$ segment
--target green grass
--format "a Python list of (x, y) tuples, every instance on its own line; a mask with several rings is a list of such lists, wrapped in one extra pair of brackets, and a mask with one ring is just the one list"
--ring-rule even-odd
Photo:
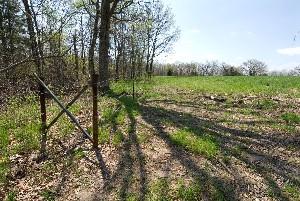
[(200, 186), (200, 182), (194, 182), (190, 185), (186, 185), (182, 183), (184, 182), (180, 182), (179, 185), (177, 193), (177, 198), (178, 196), (179, 200), (190, 201), (194, 201), (201, 200), (202, 190), (203, 190), (201, 184)]
[(53, 191), (49, 190), (44, 190), (41, 194), (41, 195), (45, 201), (54, 201), (55, 199), (55, 193)]
[(6, 175), (9, 170), (9, 156), (16, 154), (22, 154), (29, 153), (39, 148), (39, 135), (40, 131), (39, 116), (39, 108), (35, 96), (29, 96), (24, 99), (11, 99), (7, 107), (7, 110), (0, 114), (0, 185), (3, 185), (6, 181)]
[(187, 184), (184, 183), (184, 180), (178, 179), (174, 185), (171, 185), (171, 182), (169, 178), (160, 178), (150, 183), (146, 196), (146, 200), (153, 201), (169, 201), (173, 200), (188, 201), (194, 201), (203, 200), (208, 194), (212, 199), (210, 200), (214, 200), (221, 201), (226, 200), (224, 193), (217, 184), (213, 185), (209, 178), (207, 182), (201, 183), (201, 181), (196, 179), (191, 181)]
[(170, 135), (170, 138), (173, 143), (179, 146), (183, 147), (187, 150), (197, 154), (201, 154), (209, 158), (210, 158), (214, 156), (218, 153), (218, 146), (216, 142), (211, 136), (207, 135), (204, 133), (195, 133), (195, 131), (188, 129), (181, 129)]
[(243, 76), (223, 77), (219, 76), (203, 77), (200, 76), (196, 77), (154, 77), (155, 86), (162, 86), (176, 88), (191, 90), (198, 92), (213, 93), (222, 93), (238, 95), (241, 94), (263, 94), (267, 95), (282, 94), (293, 96), (300, 97), (300, 77), (277, 77), (267, 76), (253, 77)]
[(286, 123), (291, 124), (299, 124), (300, 122), (300, 115), (294, 113), (288, 112), (289, 113), (285, 113), (281, 115), (281, 117)]
[(265, 110), (269, 109), (273, 109), (277, 106), (277, 102), (276, 104), (273, 100), (266, 99), (262, 99), (264, 100), (260, 100), (256, 101), (256, 108), (258, 109)]
[(300, 188), (299, 188), (296, 186), (292, 184), (286, 184), (283, 189), (283, 192), (288, 195), (291, 199), (292, 200), (296, 201), (300, 200)]
[(11, 191), (9, 192), (8, 192), (7, 196), (6, 201), (16, 201), (17, 200), (16, 197), (16, 192), (12, 191)]
[[(300, 97), (300, 78), (291, 76), (280, 77), (266, 76), (253, 77), (245, 76), (228, 76), (224, 77), (220, 76), (211, 76), (207, 77), (201, 76), (179, 77), (173, 76), (168, 77), (160, 76), (155, 76), (151, 81), (147, 82), (136, 82), (137, 93), (143, 94), (142, 99), (149, 98), (157, 98), (161, 97), (160, 92), (165, 92), (162, 90), (159, 92), (152, 89), (164, 89), (165, 88), (172, 89), (191, 90), (195, 92), (214, 94), (227, 94), (236, 96), (241, 95), (249, 94), (262, 95), (284, 95), (292, 97)], [(132, 91), (131, 86), (131, 82), (121, 82), (112, 84), (113, 91), (120, 92), (125, 91), (131, 94)]]
[(148, 192), (146, 196), (146, 200), (157, 201), (165, 201), (172, 200), (171, 197), (170, 193), (171, 189), (170, 188), (169, 181), (165, 178), (161, 178), (157, 180), (150, 185)]
[(124, 136), (122, 132), (118, 131), (113, 135), (112, 144), (116, 146), (121, 144), (124, 140)]
[[(238, 108), (241, 113), (247, 115), (261, 115), (256, 111), (265, 110), (270, 110), (279, 107), (278, 103), (267, 97), (272, 96), (280, 95), (292, 97), (300, 97), (300, 81), (298, 77), (154, 77), (152, 81), (138, 82), (136, 84), (137, 100), (145, 100), (149, 98), (157, 99), (166, 96), (170, 96), (174, 100), (178, 100), (182, 99), (182, 95), (175, 90), (199, 93), (204, 93), (225, 95), (229, 97), (226, 103), (225, 107), (232, 107), (233, 101), (235, 96), (252, 94), (257, 95), (263, 95), (262, 99), (254, 102), (247, 108)], [(30, 96), (24, 99), (15, 99), (11, 101), (7, 107), (7, 110), (0, 114), (0, 187), (6, 180), (6, 176), (9, 170), (9, 157), (15, 154), (25, 154), (39, 149), (40, 121), (39, 106), (36, 97)], [(116, 146), (120, 145), (126, 137), (126, 132), (134, 127), (127, 126), (140, 114), (139, 102), (135, 100), (129, 95), (116, 99), (109, 96), (99, 97), (99, 113), (101, 118), (99, 132), (99, 140), (101, 144), (110, 143)], [(176, 145), (181, 147), (190, 152), (210, 158), (214, 157), (220, 153), (219, 145), (215, 138), (207, 131), (184, 128), (169, 134), (169, 139)], [(170, 183), (167, 179), (160, 179), (151, 185), (147, 194), (147, 200), (196, 200), (201, 198), (203, 192), (207, 192), (206, 185), (195, 181), (189, 184), (181, 183), (174, 187)], [(276, 124), (277, 128), (285, 129), (293, 133), (300, 122), (300, 118), (299, 114), (289, 112), (281, 115), (281, 124)], [(66, 115), (57, 122), (57, 127), (59, 131), (58, 136), (64, 136), (70, 135), (75, 128)], [(129, 94), (131, 93), (131, 82), (120, 82), (112, 84), (113, 91), (114, 95), (125, 91)], [(299, 200), (299, 187), (287, 183), (282, 191), (292, 199)], [(215, 200), (224, 200), (224, 194), (211, 182), (208, 193)], [(76, 115), (83, 109), (87, 109), (89, 106), (79, 101), (70, 108), (71, 112)], [(138, 141), (145, 144), (151, 136), (140, 131), (138, 134)], [(50, 191), (46, 190), (41, 193), (45, 200), (54, 200), (55, 194)], [(243, 146), (236, 146), (231, 149), (232, 155), (239, 155), (243, 154), (244, 150)], [(57, 114), (60, 110), (57, 106), (50, 106), (47, 109), (49, 115)], [(73, 156), (77, 159), (83, 158), (85, 154), (82, 149), (76, 149)], [(162, 118), (162, 122), (168, 126), (176, 127), (176, 123), (168, 122)], [(137, 195), (133, 193), (128, 196), (127, 200), (138, 200)], [(226, 164), (230, 163), (230, 157), (225, 154), (223, 159)], [(45, 165), (44, 169), (49, 171), (53, 168), (51, 163)], [(228, 119), (233, 114), (224, 112), (224, 120)], [(207, 105), (212, 109), (218, 109), (219, 105)], [(11, 192), (11, 200), (14, 199), (15, 194)], [(282, 123), (283, 119), (287, 124)], [(115, 125), (116, 130), (112, 129)]]
[(75, 158), (77, 159), (81, 159), (85, 157), (85, 154), (82, 148), (76, 148), (78, 149), (74, 150), (74, 154), (73, 152)]

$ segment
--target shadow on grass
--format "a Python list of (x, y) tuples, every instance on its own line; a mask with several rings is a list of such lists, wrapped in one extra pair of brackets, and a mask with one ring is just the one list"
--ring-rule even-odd
[(234, 193), (234, 186), (230, 182), (209, 174), (206, 170), (202, 168), (197, 165), (196, 161), (193, 160), (193, 154), (189, 153), (182, 147), (175, 145), (169, 134), (164, 130), (163, 123), (161, 123), (163, 119), (167, 119), (172, 122), (176, 124), (177, 127), (186, 128), (193, 130), (201, 130), (201, 127), (194, 127), (190, 124), (196, 119), (187, 119), (180, 113), (175, 112), (173, 115), (172, 111), (168, 111), (164, 109), (146, 106), (141, 106), (141, 114), (143, 119), (154, 127), (158, 136), (166, 143), (171, 151), (171, 157), (180, 162), (196, 180), (200, 182), (204, 187), (207, 191), (202, 191), (202, 197), (211, 200), (237, 200), (237, 199)]
[[(137, 110), (144, 121), (152, 126), (155, 130), (156, 135), (163, 140), (171, 152), (171, 158), (179, 162), (189, 173), (192, 177), (202, 185), (201, 195), (200, 199), (211, 200), (239, 200), (241, 191), (247, 191), (247, 183), (246, 179), (241, 177), (230, 165), (226, 165), (226, 171), (233, 175), (234, 181), (228, 180), (210, 172), (204, 168), (199, 166), (195, 158), (195, 154), (190, 153), (182, 146), (175, 143), (170, 134), (164, 128), (163, 120), (170, 122), (178, 128), (188, 129), (200, 137), (203, 137), (203, 131), (208, 131), (209, 135), (216, 139), (220, 151), (217, 156), (207, 158), (215, 167), (220, 167), (220, 161), (224, 155), (236, 158), (244, 163), (250, 169), (260, 176), (265, 181), (272, 196), (280, 200), (290, 200), (283, 191), (281, 186), (278, 186), (274, 178), (280, 177), (286, 182), (291, 182), (295, 185), (300, 188), (299, 176), (300, 168), (279, 157), (275, 156), (264, 150), (271, 150), (275, 148), (284, 148), (291, 143), (291, 139), (286, 139), (283, 137), (275, 135), (265, 135), (253, 132), (230, 128), (221, 125), (214, 121), (204, 119), (200, 117), (188, 113), (180, 112), (169, 109), (151, 106), (146, 104), (140, 105), (125, 94), (118, 96), (112, 92), (108, 96), (118, 99), (120, 105), (125, 108), (126, 113), (129, 120), (128, 135), (121, 147), (119, 159), (116, 170), (112, 173), (109, 172), (101, 156), (101, 152), (96, 150), (97, 164), (101, 170), (104, 180), (104, 188), (94, 195), (94, 200), (107, 199), (113, 191), (117, 190), (119, 199), (126, 200), (134, 194), (136, 200), (145, 200), (149, 191), (149, 184), (145, 164), (145, 157), (138, 139), (136, 131), (137, 123), (136, 116)], [(119, 115), (113, 115), (112, 126), (117, 131), (117, 124), (115, 118)], [(62, 178), (66, 177), (68, 171), (63, 171)], [(294, 142), (297, 147), (299, 139), (295, 137)], [(65, 182), (63, 178), (61, 184)]]
[[(146, 193), (147, 189), (147, 185), (146, 183), (147, 177), (146, 173), (144, 155), (137, 138), (136, 129), (136, 124), (135, 113), (138, 108), (138, 104), (129, 97), (124, 94), (118, 95), (110, 91), (109, 96), (117, 99), (120, 104), (124, 106), (129, 120), (128, 136), (125, 140), (121, 148), (120, 156), (115, 173), (111, 175), (110, 179), (105, 182), (103, 190), (105, 195), (109, 196), (109, 192), (110, 192), (118, 187), (118, 195), (120, 200), (126, 200), (134, 193), (136, 198), (139, 200), (145, 200)], [(138, 192), (134, 192), (129, 191), (133, 188), (133, 182), (138, 180)], [(99, 199), (99, 196), (95, 195), (94, 200)], [(109, 198), (102, 195), (101, 199)], [(115, 119), (118, 115), (114, 115)], [(114, 124), (113, 127), (117, 127)], [(117, 122), (113, 120), (112, 122)]]
[[(299, 177), (300, 179), (300, 167), (287, 162), (286, 160), (267, 154), (260, 150), (268, 150), (280, 147), (285, 147), (291, 141), (278, 136), (267, 136), (252, 132), (229, 128), (219, 125), (212, 121), (199, 118), (190, 114), (167, 109), (144, 105), (145, 106), (141, 106), (141, 114), (144, 120), (155, 128), (158, 136), (163, 139), (172, 151), (173, 157), (180, 161), (196, 178), (200, 178), (204, 182), (211, 179), (214, 185), (220, 188), (225, 198), (230, 200), (237, 199), (232, 189), (238, 189), (245, 181), (238, 179), (238, 176), (235, 184), (230, 184), (220, 178), (212, 176), (197, 166), (195, 162), (192, 159), (191, 155), (178, 146), (174, 146), (170, 134), (165, 131), (164, 132), (162, 120), (166, 120), (171, 122), (179, 128), (187, 128), (193, 130), (208, 130), (213, 136), (217, 138), (220, 149), (220, 154), (226, 153), (244, 162), (247, 166), (251, 168), (265, 180), (270, 190), (274, 196), (281, 200), (290, 200), (282, 192), (281, 188), (274, 181), (273, 183), (270, 175), (273, 174), (277, 177), (283, 178), (285, 182), (291, 182), (300, 188)], [(243, 147), (240, 153), (236, 153), (233, 148), (237, 146)], [(213, 164), (216, 164), (217, 160), (210, 159)], [(255, 146), (260, 147), (260, 149), (256, 149)], [(299, 139), (295, 139), (296, 142), (300, 140)], [(232, 174), (238, 174), (236, 172)]]
[[(74, 163), (76, 153), (76, 149), (80, 148), (84, 143), (86, 138), (82, 137), (81, 137), (79, 141), (71, 146), (70, 148), (65, 146), (62, 142), (58, 140), (57, 142), (64, 152), (64, 155), (67, 159), (65, 163), (63, 163), (63, 165), (59, 178), (61, 179), (60, 180), (55, 188), (54, 193), (53, 191), (53, 196), (59, 196), (65, 187), (67, 181), (72, 173), (73, 169), (72, 166)], [(110, 173), (103, 159), (100, 149), (94, 149), (92, 150), (96, 153), (95, 154), (96, 161), (95, 161), (91, 159), (86, 156), (83, 156), (84, 159), (89, 162), (95, 165), (96, 166), (98, 166), (101, 171), (104, 181), (108, 180), (110, 176)]]

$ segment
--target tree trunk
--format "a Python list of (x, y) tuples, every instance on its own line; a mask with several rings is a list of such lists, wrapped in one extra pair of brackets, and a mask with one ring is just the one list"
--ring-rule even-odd
[(85, 57), (85, 53), (84, 40), (84, 36), (83, 23), (83, 19), (81, 15), (81, 52), (82, 68), (82, 74), (85, 75), (86, 75), (86, 68), (85, 64), (86, 66)]
[(99, 36), (99, 72), (100, 90), (101, 92), (105, 92), (109, 90), (109, 42), (110, 22), (111, 14), (110, 1), (108, 0), (102, 0), (101, 5), (101, 20)]
[(75, 31), (73, 38), (74, 53), (75, 55), (75, 71), (77, 82), (79, 78), (79, 60), (77, 46), (77, 36)]

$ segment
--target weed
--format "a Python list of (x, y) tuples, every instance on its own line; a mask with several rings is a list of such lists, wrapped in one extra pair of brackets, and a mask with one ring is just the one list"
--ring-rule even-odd
[(291, 183), (289, 183), (285, 185), (283, 189), (283, 192), (287, 194), (288, 194), (288, 195), (291, 199), (292, 200), (300, 200), (300, 189), (295, 185)]
[(256, 108), (259, 109), (263, 110), (272, 109), (276, 107), (278, 105), (272, 100), (265, 99), (261, 100), (258, 100), (256, 103)]
[(122, 132), (118, 131), (114, 134), (112, 141), (112, 144), (115, 145), (120, 145), (124, 140), (124, 136)]
[(42, 196), (44, 200), (49, 201), (54, 201), (55, 199), (55, 193), (53, 191), (49, 190), (45, 190), (41, 193), (41, 197)]
[(127, 194), (126, 201), (138, 201), (139, 200), (138, 196), (134, 193), (130, 193), (128, 196)]
[(6, 201), (16, 201), (17, 200), (16, 197), (16, 192), (12, 191), (11, 191), (9, 192), (8, 192), (7, 196)]
[(75, 152), (73, 153), (76, 159), (81, 159), (85, 157), (85, 154), (82, 148), (79, 148), (73, 151)]
[(99, 139), (99, 143), (102, 144), (109, 143), (110, 139), (110, 129), (107, 127), (101, 127), (99, 130), (99, 137), (98, 135)]
[(300, 116), (297, 114), (289, 112), (290, 113), (285, 113), (281, 115), (281, 117), (286, 123), (291, 124), (299, 124), (300, 122)]
[(145, 143), (149, 140), (150, 136), (144, 133), (139, 132), (137, 136), (138, 142), (138, 143), (142, 143), (140, 144)]
[(202, 192), (202, 188), (200, 184), (200, 182), (194, 182), (189, 186), (184, 185), (183, 182), (180, 182), (179, 185), (179, 187), (177, 191), (177, 196), (179, 200), (192, 201), (194, 201), (201, 200)]

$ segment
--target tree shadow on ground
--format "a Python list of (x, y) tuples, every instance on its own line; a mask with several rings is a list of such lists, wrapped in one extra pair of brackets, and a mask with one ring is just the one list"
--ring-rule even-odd
[[(60, 195), (65, 186), (69, 176), (70, 175), (72, 171), (71, 168), (70, 168), (74, 161), (74, 153), (75, 149), (81, 146), (84, 142), (84, 138), (80, 138), (80, 140), (78, 141), (70, 147), (66, 147), (61, 140), (56, 140), (61, 149), (64, 153), (64, 155), (62, 156), (66, 157), (66, 162), (63, 163), (63, 166), (59, 177), (60, 179), (58, 183), (54, 189), (54, 195), (56, 196)], [(60, 154), (58, 153), (54, 155), (57, 156)]]
[[(282, 178), (286, 181), (290, 181), (297, 186), (300, 187), (299, 179), (300, 177), (300, 167), (299, 167), (279, 158), (266, 153), (260, 150), (268, 150), (280, 147), (286, 147), (290, 141), (281, 137), (275, 135), (267, 136), (253, 132), (230, 128), (217, 124), (212, 121), (200, 118), (191, 114), (151, 106), (143, 105), (141, 108), (141, 114), (143, 119), (154, 127), (158, 136), (163, 139), (172, 151), (173, 157), (180, 162), (183, 166), (187, 168), (194, 177), (204, 181), (211, 180), (213, 185), (219, 187), (221, 191), (223, 191), (224, 198), (230, 200), (237, 199), (237, 196), (232, 189), (237, 189), (244, 185), (245, 181), (240, 178), (236, 177), (236, 182), (232, 184), (208, 173), (199, 167), (197, 165), (192, 159), (192, 155), (184, 150), (182, 147), (174, 145), (170, 137), (170, 133), (168, 133), (164, 130), (162, 121), (165, 120), (171, 122), (179, 128), (188, 128), (194, 130), (208, 130), (218, 140), (221, 156), (225, 153), (242, 161), (250, 168), (262, 177), (268, 185), (274, 196), (281, 200), (290, 200), (283, 193), (280, 187), (274, 181), (273, 176)], [(244, 148), (237, 154), (234, 149), (237, 145)], [(218, 160), (210, 159), (213, 164), (217, 165)], [(261, 149), (255, 149), (255, 146), (260, 146)], [(238, 175), (237, 171), (232, 173)], [(295, 139), (297, 143), (300, 139)], [(252, 158), (260, 158), (257, 160)], [(208, 196), (212, 199), (211, 195)]]
[[(137, 103), (129, 97), (122, 95), (118, 95), (111, 92), (109, 96), (117, 99), (121, 105), (123, 105), (127, 114), (128, 120), (129, 118), (128, 136), (125, 140), (121, 148), (119, 159), (116, 170), (114, 172), (108, 180), (106, 180), (102, 191), (104, 193), (100, 198), (104, 200), (110, 197), (110, 192), (117, 189), (118, 193), (119, 200), (125, 200), (133, 194), (137, 197), (138, 200), (145, 200), (146, 190), (147, 192), (147, 186), (146, 182), (147, 178), (145, 166), (145, 161), (143, 153), (137, 137), (136, 130), (136, 123), (135, 114), (134, 114), (137, 109)], [(138, 184), (135, 190), (133, 186), (136, 180)], [(99, 200), (99, 196), (95, 195), (93, 200)], [(116, 118), (118, 115), (112, 115)], [(113, 128), (117, 126), (114, 124)]]
[[(167, 110), (155, 108), (153, 107), (141, 106), (141, 114), (143, 119), (154, 127), (158, 136), (166, 143), (171, 151), (171, 157), (180, 162), (182, 166), (184, 166), (193, 177), (196, 180), (200, 182), (207, 191), (204, 190), (202, 193), (203, 199), (216, 200), (237, 200), (233, 190), (234, 186), (228, 181), (209, 174), (206, 170), (200, 167), (193, 159), (193, 155), (185, 150), (184, 147), (176, 146), (171, 139), (169, 134), (164, 129), (163, 123), (161, 123), (163, 119), (168, 118)], [(177, 123), (177, 119), (183, 120), (182, 115), (172, 116), (176, 119), (172, 122)], [(186, 121), (190, 121), (187, 118)]]
[[(57, 141), (58, 144), (63, 152), (64, 152), (62, 157), (60, 158), (65, 158), (67, 159), (63, 162), (63, 166), (61, 170), (58, 183), (54, 189), (54, 192), (53, 192), (55, 196), (60, 196), (65, 187), (68, 180), (73, 172), (73, 168), (72, 167), (74, 164), (76, 152), (77, 149), (81, 149), (82, 146), (85, 142), (86, 138), (82, 135), (76, 142), (69, 147), (65, 146), (62, 141), (58, 140)], [(95, 149), (93, 148), (92, 150), (95, 154), (96, 161), (95, 161), (84, 155), (83, 159), (93, 164), (98, 167), (101, 171), (102, 176), (104, 180), (108, 180), (110, 174), (109, 170), (104, 161), (101, 152), (99, 148)], [(54, 154), (57, 156), (61, 155), (60, 153), (56, 153), (58, 154)]]

